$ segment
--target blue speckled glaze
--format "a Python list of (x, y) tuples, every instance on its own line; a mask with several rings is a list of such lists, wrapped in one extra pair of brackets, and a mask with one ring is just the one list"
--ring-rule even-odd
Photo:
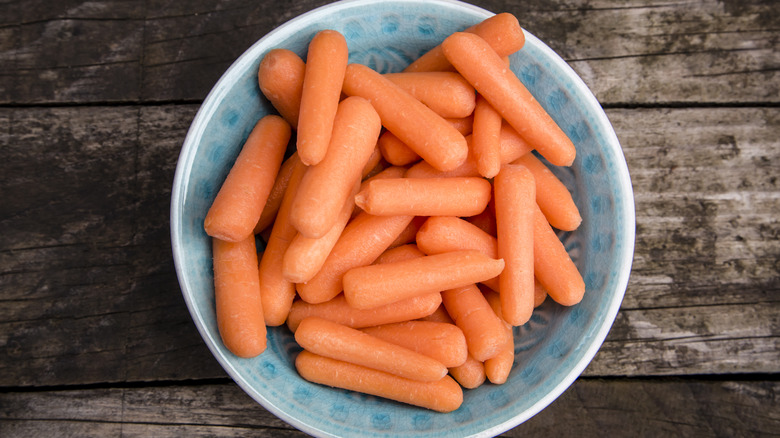
[(573, 167), (552, 169), (570, 189), (585, 221), (577, 231), (559, 234), (586, 281), (587, 292), (581, 304), (567, 309), (547, 300), (526, 325), (516, 328), (516, 361), (507, 383), (498, 387), (488, 383), (474, 390), (465, 390), (463, 407), (452, 413), (441, 414), (361, 394), (313, 385), (299, 378), (292, 362), (299, 349), (287, 328), (270, 328), (267, 352), (253, 359), (238, 359), (223, 347), (216, 327), (210, 241), (202, 229), (205, 214), (251, 128), (261, 116), (274, 111), (259, 93), (255, 75), (261, 58), (272, 48), (285, 47), (305, 57), (307, 43), (317, 31), (328, 28), (342, 32), (348, 40), (351, 62), (362, 63), (383, 72), (398, 71), (454, 31), (461, 30), (493, 14), (468, 4), (451, 1), (353, 1), (338, 2), (309, 12), (277, 28), (256, 43), (230, 67), (205, 100), (185, 139), (175, 176), (171, 210), (172, 244), (177, 272), (187, 306), (206, 344), (231, 377), (251, 396), (271, 412), (307, 433), (318, 436), (395, 437), (493, 436), (520, 424), (552, 402), (579, 376), (603, 342), (622, 300), (631, 267), (635, 226), (633, 196), (626, 164), (615, 133), (597, 101), (576, 74), (549, 48), (527, 32), (525, 48), (511, 57), (512, 69), (571, 138), (579, 151)]

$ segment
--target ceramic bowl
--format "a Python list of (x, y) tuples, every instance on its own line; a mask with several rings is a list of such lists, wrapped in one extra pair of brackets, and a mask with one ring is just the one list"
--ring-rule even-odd
[(374, 397), (312, 384), (297, 376), (293, 360), (299, 349), (287, 328), (270, 328), (267, 351), (254, 359), (240, 359), (223, 347), (216, 326), (210, 240), (203, 230), (204, 217), (248, 133), (258, 119), (274, 110), (259, 92), (255, 75), (261, 58), (272, 48), (289, 48), (304, 57), (310, 37), (323, 28), (339, 30), (348, 40), (351, 62), (365, 64), (381, 72), (396, 72), (449, 35), (487, 18), (492, 12), (456, 1), (360, 0), (332, 3), (288, 21), (259, 40), (228, 69), (209, 94), (196, 115), (182, 147), (172, 193), (171, 218), (172, 245), (179, 282), (192, 318), (209, 349), (236, 383), (266, 409), (293, 426), (315, 436), (393, 437), (495, 436), (523, 422), (551, 403), (580, 375), (600, 347), (618, 311), (627, 284), (632, 260), (635, 224), (632, 189), (625, 160), (617, 138), (599, 103), (575, 72), (545, 44), (527, 32), (525, 47), (510, 58), (513, 70), (574, 142), (579, 153), (572, 167), (553, 169), (571, 190), (584, 219), (577, 231), (560, 235), (586, 281), (587, 292), (581, 304), (567, 309), (549, 300), (535, 311), (530, 323), (515, 329), (515, 364), (505, 385), (485, 384), (475, 390), (465, 390), (463, 406), (451, 413), (443, 414)]

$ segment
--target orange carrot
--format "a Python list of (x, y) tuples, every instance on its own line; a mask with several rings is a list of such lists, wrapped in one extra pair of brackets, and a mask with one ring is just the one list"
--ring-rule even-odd
[(254, 234), (259, 234), (270, 226), (273, 222), (275, 218), (282, 201), (283, 196), (286, 189), (296, 161), (300, 162), (296, 152), (282, 163), (267, 200), (260, 217), (254, 229)]
[(412, 216), (374, 216), (362, 213), (350, 222), (345, 228), (319, 272), (309, 282), (297, 284), (297, 290), (301, 298), (310, 303), (319, 303), (327, 301), (336, 296), (343, 288), (342, 278), (345, 272), (355, 267), (367, 265), (373, 262), (396, 238), (412, 220)]
[(459, 366), (466, 362), (468, 354), (466, 340), (461, 329), (452, 324), (437, 322), (415, 320), (377, 326), (362, 329), (363, 332), (433, 358), (449, 368)]
[(372, 153), (363, 169), (361, 173), (361, 178), (363, 179), (367, 178), (372, 175), (380, 172), (384, 169), (384, 165), (382, 163), (382, 156), (381, 152), (378, 147), (375, 147)]
[(442, 46), (446, 57), (456, 68), (523, 138), (554, 165), (571, 166), (576, 154), (575, 148), (572, 142), (511, 70), (485, 40), (473, 34), (456, 32), (445, 39)]
[(426, 216), (415, 216), (404, 231), (403, 230), (392, 244), (388, 248), (394, 248), (398, 246), (407, 244), (415, 241), (416, 235), (422, 225), (423, 225), (427, 218)]
[(391, 131), (386, 131), (379, 137), (378, 146), (385, 160), (396, 166), (403, 166), (420, 160), (420, 156), (399, 139)]
[(416, 243), (421, 251), (429, 255), (467, 249), (476, 250), (491, 258), (498, 258), (497, 239), (471, 223), (461, 218), (450, 216), (435, 216), (427, 219), (416, 235)]
[(492, 278), (499, 274), (504, 267), (503, 261), (490, 258), (477, 251), (467, 250), (433, 255), (414, 259), (383, 264), (364, 266), (351, 269), (344, 274), (343, 279), (344, 294), (349, 304), (357, 309), (368, 309), (426, 293), (459, 287)]
[[(429, 255), (461, 250), (477, 250), (489, 257), (498, 259), (497, 243), (496, 238), (488, 234), (474, 225), (460, 218), (449, 216), (435, 216), (429, 218), (417, 233), (416, 238), (417, 245), (424, 253)], [(498, 276), (481, 282), (498, 291)]]
[(447, 369), (442, 363), (432, 358), (350, 327), (318, 317), (309, 317), (302, 320), (295, 333), (296, 342), (306, 350), (322, 356), (355, 364), (378, 370), (409, 379), (421, 381), (438, 381), (447, 374)]
[(453, 378), (463, 387), (469, 389), (473, 389), (482, 385), (486, 379), (486, 370), (483, 362), (477, 360), (469, 353), (466, 360), (463, 365), (449, 369), (449, 371)]
[(283, 257), (282, 269), (284, 278), (293, 283), (303, 283), (309, 281), (320, 269), (341, 235), (355, 208), (354, 196), (358, 191), (360, 184), (356, 182), (351, 196), (347, 198), (336, 222), (326, 234), (316, 239), (308, 238), (298, 233), (290, 243)]
[(458, 327), (460, 327), (466, 337), (470, 354), (477, 360), (483, 362), (488, 359), (495, 356), (506, 343), (508, 334), (502, 320), (495, 314), (482, 293), (475, 284), (448, 290), (442, 292), (442, 301), (447, 311)]
[[(463, 387), (469, 389), (473, 389), (483, 384), (486, 379), (486, 374), (483, 362), (477, 360), (469, 353), (467, 353), (467, 359), (462, 365), (449, 368), (450, 375)], [(449, 315), (442, 304), (434, 313), (419, 320), (426, 321), (454, 324), (454, 322)]]
[(301, 376), (308, 381), (325, 385), (369, 394), (441, 412), (452, 412), (461, 406), (463, 399), (463, 393), (461, 387), (448, 376), (434, 382), (422, 382), (400, 377), (380, 371), (338, 360), (327, 358), (303, 350), (296, 358), (296, 368)]
[[(525, 41), (525, 37), (517, 19), (510, 13), (501, 13), (486, 19), (482, 22), (468, 28), (465, 32), (473, 33), (485, 39), (500, 56), (507, 56), (521, 49)], [(453, 70), (452, 66), (446, 58), (440, 44), (429, 51), (406, 68), (404, 72), (427, 71), (442, 71)]]
[[(389, 131), (385, 131), (380, 137), (378, 145), (384, 158), (392, 164), (401, 166), (413, 163), (422, 159), (418, 154)], [(449, 123), (464, 136), (472, 133), (473, 121), (473, 117), (469, 116), (464, 118), (450, 118), (444, 119)]]
[(514, 326), (524, 325), (530, 318), (534, 307), (534, 234), (535, 186), (533, 174), (526, 168), (520, 165), (504, 165), (494, 180), (494, 193), (497, 229), (498, 255), (506, 260), (506, 266), (499, 279), (499, 287), (504, 320)]
[(495, 237), (497, 233), (495, 219), (494, 203), (492, 199), (491, 201), (486, 209), (478, 215), (467, 218), (466, 220), (479, 228), (488, 234)]
[(465, 136), (472, 133), (473, 127), (473, 115), (461, 118), (446, 118), (447, 121), (454, 127), (463, 135)]
[(571, 194), (564, 184), (552, 173), (548, 167), (532, 154), (527, 154), (512, 162), (525, 166), (533, 175), (536, 182), (536, 202), (551, 225), (559, 230), (572, 231), (578, 227), (582, 220), (578, 209), (574, 202)]
[(370, 101), (380, 116), (383, 125), (414, 151), (439, 170), (448, 170), (456, 167), (464, 162), (468, 154), (468, 147), (464, 137), (449, 123), (422, 103), (380, 74), (363, 65), (351, 64), (347, 68), (343, 89), (347, 95), (364, 97)]
[(460, 118), (467, 117), (472, 114), (475, 108), (475, 94), (474, 89), (460, 74), (453, 72), (418, 72), (414, 73), (391, 73), (383, 75), (427, 106), (442, 117), (447, 118)]
[(381, 127), (379, 118), (371, 105), (367, 100), (357, 97), (350, 97), (339, 103), (330, 144), (325, 158), (316, 165), (310, 166), (302, 181), (291, 210), (290, 220), (300, 234), (310, 238), (319, 238), (331, 229), (354, 184), (361, 179), (361, 172), (374, 150)]
[(208, 235), (222, 240), (238, 242), (251, 235), (257, 223), (275, 180), (284, 156), (285, 150), (291, 134), (290, 126), (280, 116), (268, 115), (259, 120), (250, 134), (208, 212), (204, 221), (204, 229)]
[[(502, 384), (506, 382), (513, 366), (515, 354), (514, 349), (514, 336), (511, 325), (504, 321), (504, 324), (509, 335), (505, 344), (497, 355), (485, 361), (484, 365), (487, 378), (494, 384)], [(488, 302), (495, 313), (500, 317), (503, 313), (501, 306), (501, 299), (498, 293), (488, 290), (483, 292)]]
[(535, 277), (534, 300), (534, 306), (535, 308), (541, 305), (545, 300), (547, 296), (547, 292)]
[(305, 165), (315, 165), (325, 157), (330, 141), (341, 93), (341, 89), (348, 60), (348, 49), (346, 40), (342, 34), (333, 30), (324, 30), (317, 32), (309, 44), (302, 92), (298, 125), (297, 146), (299, 157)]
[(481, 178), (469, 177), (461, 178), (396, 178), (371, 181), (355, 198), (356, 204), (368, 213), (376, 215), (454, 216), (473, 216), (483, 211), (489, 202), (491, 195), (491, 186), (489, 182)]
[(580, 273), (561, 242), (541, 211), (538, 206), (534, 205), (534, 236), (533, 241), (534, 263), (534, 272), (539, 282), (553, 300), (562, 305), (569, 306), (579, 303), (585, 292), (585, 284)]
[[(404, 167), (396, 166), (390, 166), (383, 169), (377, 173), (371, 176), (364, 179), (361, 183), (358, 193), (365, 188), (366, 188), (369, 182), (375, 180), (379, 179), (396, 178), (400, 178), (404, 176), (406, 170)], [(357, 194), (352, 194), (354, 209), (352, 214), (352, 218), (358, 215), (362, 210), (361, 208), (354, 204), (354, 196)]]
[(247, 358), (257, 356), (266, 349), (266, 327), (264, 321), (257, 272), (257, 256), (254, 235), (235, 243), (212, 239), (216, 312), (219, 333), (226, 348), (239, 357)]
[[(450, 171), (443, 172), (436, 169), (426, 162), (419, 162), (413, 165), (407, 172), (406, 177), (411, 178), (440, 177), (456, 177), (479, 176), (480, 175), (473, 152), (473, 147), (470, 146), (469, 158), (460, 166)], [(531, 146), (521, 138), (514, 129), (504, 121), (501, 128), (499, 144), (501, 161), (501, 164), (506, 164), (532, 151)], [(471, 146), (473, 134), (467, 137), (467, 143)]]
[(368, 310), (359, 310), (348, 305), (344, 296), (340, 294), (328, 301), (316, 304), (311, 304), (301, 300), (294, 301), (287, 320), (287, 326), (292, 332), (296, 331), (301, 321), (308, 316), (317, 316), (355, 328), (361, 328), (422, 318), (434, 312), (441, 304), (441, 294), (436, 292)]
[(404, 260), (408, 260), (425, 256), (425, 254), (418, 248), (416, 244), (410, 243), (411, 244), (406, 244), (389, 249), (384, 252), (376, 259), (374, 263), (377, 264), (390, 263)]
[(473, 155), (477, 169), (481, 175), (487, 178), (493, 178), (498, 172), (501, 166), (500, 147), (500, 135), (502, 123), (502, 117), (487, 101), (483, 96), (477, 95), (474, 117), (471, 146)]
[(306, 171), (306, 166), (298, 160), (294, 162), (294, 167), (278, 213), (270, 234), (263, 256), (260, 260), (259, 267), (260, 290), (263, 302), (264, 317), (267, 325), (276, 326), (283, 324), (286, 318), (295, 295), (295, 284), (284, 277), (282, 267), (283, 257), (292, 239), (296, 235), (296, 231), (289, 221), (291, 205), (304, 175)]
[(293, 128), (297, 128), (303, 83), (305, 72), (305, 63), (298, 55), (288, 49), (273, 49), (265, 55), (259, 66), (258, 73), (258, 82), (261, 91), (279, 113)]

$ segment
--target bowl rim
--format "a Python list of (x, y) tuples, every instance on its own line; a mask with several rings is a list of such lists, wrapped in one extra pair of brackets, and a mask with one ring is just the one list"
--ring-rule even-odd
[[(269, 43), (276, 39), (282, 40), (294, 33), (296, 27), (315, 20), (324, 13), (332, 14), (344, 9), (365, 4), (383, 3), (381, 0), (341, 0), (315, 8), (284, 22), (264, 35), (243, 52), (228, 68), (209, 92), (197, 112), (185, 137), (178, 159), (173, 181), (170, 212), (171, 241), (175, 269), (184, 300), (199, 333), (214, 357), (231, 378), (249, 395), (266, 409), (279, 418), (302, 431), (311, 435), (335, 437), (332, 433), (306, 424), (278, 407), (248, 383), (216, 347), (219, 340), (207, 330), (201, 321), (203, 315), (193, 300), (192, 287), (184, 273), (182, 263), (182, 210), (187, 193), (186, 187), (181, 183), (189, 179), (199, 143), (206, 129), (207, 121), (214, 113), (229, 91), (233, 75), (248, 68)], [(624, 243), (616, 257), (619, 263), (615, 284), (616, 290), (603, 319), (590, 344), (570, 371), (539, 400), (530, 407), (505, 421), (470, 436), (491, 436), (502, 433), (523, 423), (541, 411), (559, 397), (581, 374), (601, 347), (614, 322), (625, 294), (632, 266), (635, 242), (636, 223), (634, 197), (628, 167), (619, 141), (613, 127), (593, 93), (578, 74), (555, 52), (543, 42), (523, 28), (527, 44), (531, 43), (548, 57), (549, 61), (574, 84), (587, 104), (602, 109), (591, 114), (604, 129), (604, 144), (609, 148), (612, 155), (621, 159), (615, 160), (615, 175), (622, 201), (622, 209), (615, 213), (626, 222), (621, 236)], [(465, 9), (485, 18), (496, 14), (492, 11), (457, 0), (425, 0), (439, 6)], [(392, 0), (392, 3), (419, 3), (419, 0)]]

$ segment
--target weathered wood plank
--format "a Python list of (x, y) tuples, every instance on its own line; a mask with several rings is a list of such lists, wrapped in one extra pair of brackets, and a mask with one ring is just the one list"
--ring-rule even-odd
[[(0, 104), (111, 102), (196, 101), (203, 99), (226, 68), (249, 46), (272, 29), (302, 13), (329, 2), (320, 0), (279, 3), (236, 0), (186, 2), (186, 7), (167, 1), (88, 1), (69, 0), (52, 7), (45, 2), (16, 2), (2, 7), (8, 11), (0, 21), (0, 99)], [(484, 0), (472, 2), (491, 11), (516, 13), (522, 25), (562, 55), (583, 78), (604, 105), (622, 105), (683, 103), (777, 103), (780, 92), (780, 54), (777, 50), (778, 9), (772, 0), (744, 2), (738, 0), (652, 3), (636, 0), (618, 3), (564, 0), (515, 3)]]
[(606, 104), (687, 103), (777, 102), (780, 89), (780, 53), (777, 49), (777, 34), (780, 13), (775, 2), (729, 0), (723, 1), (713, 0), (690, 2), (648, 2), (643, 0), (579, 2), (563, 1), (523, 2), (516, 12), (522, 24), (560, 54), (581, 76), (601, 102)]
[[(181, 298), (170, 253), (168, 214), (171, 183), (180, 146), (197, 105), (0, 109), (0, 144), (5, 154), (0, 163), (0, 225), (6, 232), (0, 234), (0, 305), (0, 385), (5, 387), (224, 377), (224, 373), (200, 339)], [(777, 136), (780, 110), (771, 108), (612, 110), (608, 112), (624, 145), (637, 197), (638, 237), (633, 271), (624, 306), (602, 350), (585, 374), (595, 376), (777, 372), (780, 361), (777, 293), (780, 286), (780, 228), (776, 215), (780, 207), (774, 165), (780, 157)]]
[(780, 160), (780, 110), (772, 108), (762, 109), (745, 109), (615, 110), (607, 112), (620, 139), (630, 170), (636, 201), (637, 224), (636, 253), (624, 308), (674, 307), (682, 302), (699, 305), (777, 301), (780, 296), (780, 184), (777, 164)]
[(681, 370), (695, 370), (699, 374), (776, 373), (780, 354), (780, 302), (776, 301), (755, 305), (734, 305), (628, 310), (621, 310), (607, 338), (594, 359), (582, 375), (589, 376), (614, 376), (679, 375)]
[[(574, 429), (579, 436), (746, 436), (777, 434), (780, 423), (777, 407), (780, 384), (766, 381), (713, 381), (689, 379), (621, 380), (580, 379), (547, 408), (528, 421), (503, 435), (507, 437), (550, 434), (567, 435)], [(49, 436), (63, 426), (76, 429), (85, 436), (120, 436), (148, 436), (230, 436), (250, 434), (254, 436), (305, 436), (263, 409), (232, 383), (209, 385), (25, 392), (0, 393), (0, 434), (7, 436)]]
[[(2, 142), (4, 153), (0, 175), (0, 205), (4, 205), (0, 221), (5, 232), (0, 234), (0, 287), (2, 291), (0, 346), (5, 354), (0, 364), (0, 381), (5, 386), (154, 379), (155, 372), (171, 378), (223, 376), (222, 370), (208, 354), (191, 321), (180, 294), (171, 255), (167, 222), (171, 183), (182, 135), (194, 115), (195, 106), (162, 108), (59, 108), (4, 111)], [(201, 361), (188, 360), (194, 353)]]
[(14, 103), (116, 101), (137, 101), (140, 97), (141, 62), (143, 37), (144, 3), (110, 0), (95, 2), (68, 0), (54, 3), (42, 1), (18, 2), (4, 6), (17, 21), (7, 21), (0, 29), (8, 46), (0, 43), (0, 103), (7, 104)]

